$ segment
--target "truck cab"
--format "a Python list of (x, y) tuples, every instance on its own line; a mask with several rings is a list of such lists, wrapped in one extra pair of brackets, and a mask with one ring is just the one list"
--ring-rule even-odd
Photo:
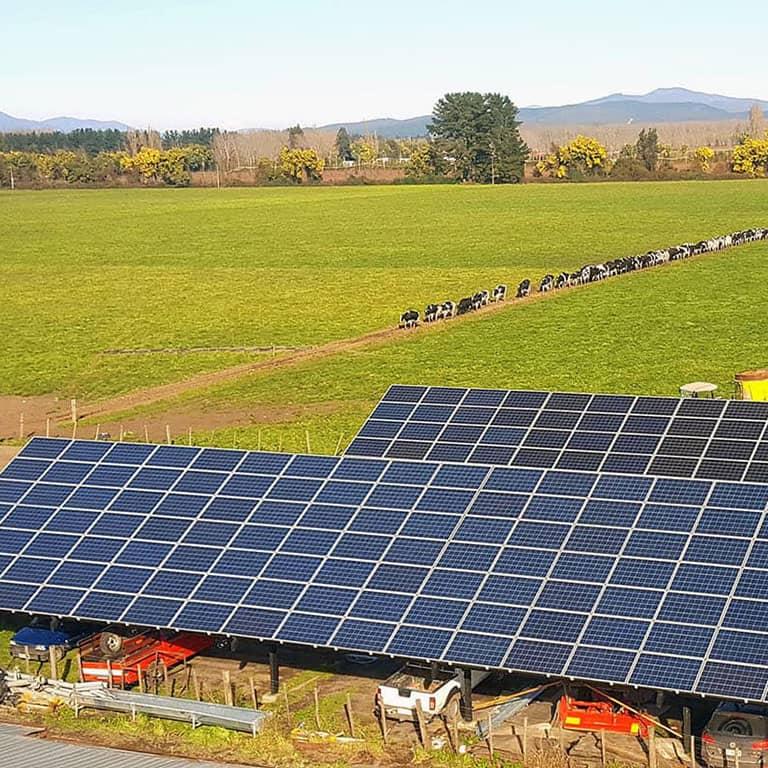
[[(461, 687), (460, 679), (461, 671), (449, 670), (424, 664), (408, 663), (378, 686), (378, 702), (387, 718), (403, 721), (416, 721), (416, 717), (417, 701), (427, 720), (441, 714), (450, 720), (459, 718)], [(471, 670), (471, 686), (474, 690), (491, 672), (483, 670)]]

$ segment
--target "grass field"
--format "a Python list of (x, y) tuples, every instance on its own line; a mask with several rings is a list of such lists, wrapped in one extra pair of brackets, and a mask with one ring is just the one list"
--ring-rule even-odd
[[(761, 223), (768, 208), (768, 182), (558, 185), (510, 187), (388, 187), (218, 190), (125, 190), (0, 193), (0, 330), (0, 395), (54, 394), (92, 400), (252, 359), (249, 354), (225, 352), (115, 356), (101, 354), (108, 349), (312, 345), (393, 325), (401, 308), (435, 299), (455, 298), (501, 281), (513, 284), (526, 277)], [(539, 385), (597, 385), (603, 368), (576, 370), (573, 352), (586, 342), (585, 327), (598, 319), (578, 314), (593, 311), (575, 297), (507, 313), (479, 325), (471, 321), (418, 342), (396, 343), (391, 349), (329, 362), (328, 397), (336, 397), (336, 380), (347, 375), (362, 376), (351, 399), (369, 400), (390, 378), (456, 380), (469, 363), (475, 384), (519, 378), (525, 369)], [(521, 331), (523, 321), (547, 332), (552, 348), (566, 351), (570, 368), (555, 366), (551, 378), (527, 364), (535, 357), (549, 361), (552, 351), (535, 352), (534, 334)], [(625, 337), (626, 354), (616, 351), (614, 389), (630, 381), (645, 387), (649, 377), (631, 363), (635, 341)], [(643, 277), (604, 291), (647, 313)], [(286, 375), (275, 377), (271, 397), (305, 398), (304, 383), (285, 392)], [(485, 347), (492, 343), (503, 370), (477, 353), (481, 328)], [(621, 327), (628, 313), (618, 305), (607, 310)], [(741, 269), (743, 251), (722, 260)], [(674, 341), (683, 324), (662, 329)], [(722, 319), (721, 336), (729, 339), (729, 324)], [(720, 285), (721, 303), (734, 294)], [(431, 357), (408, 363), (414, 351)], [(748, 296), (753, 289), (740, 283), (734, 288)], [(708, 338), (701, 351), (716, 354)], [(510, 357), (527, 368), (507, 367)], [(589, 349), (606, 344), (601, 335)], [(730, 285), (734, 275), (718, 275)]]
[(381, 394), (394, 382), (513, 388), (534, 388), (676, 395), (679, 384), (694, 380), (714, 381), (729, 397), (735, 371), (768, 365), (768, 352), (765, 347), (764, 290), (768, 244), (762, 243), (626, 276), (511, 307), (504, 311), (450, 323), (424, 333), (405, 334), (395, 342), (241, 380), (146, 409), (157, 413), (179, 407), (203, 410), (235, 408), (254, 402), (263, 406), (295, 404), (304, 408), (304, 418), (279, 425), (222, 430), (196, 436), (203, 443), (304, 451), (309, 430), (312, 451), (330, 452), (348, 440)]
[[(0, 195), (0, 235), (4, 246), (0, 272), (0, 394), (56, 394), (93, 398), (140, 388), (251, 359), (242, 354), (102, 356), (103, 349), (120, 347), (313, 345), (391, 325), (401, 307), (543, 273), (766, 222), (768, 182), (567, 185), (508, 188), (397, 188), (61, 192)], [(260, 373), (112, 416), (165, 423), (169, 412), (236, 412), (259, 406), (262, 416), (252, 424), (196, 433), (196, 443), (300, 451), (332, 452), (349, 440), (380, 395), (392, 382), (671, 394), (686, 380), (712, 380), (728, 395), (733, 375), (739, 369), (768, 366), (765, 338), (765, 282), (768, 242), (637, 273), (410, 333), (364, 347)], [(188, 732), (183, 726), (110, 716), (80, 719), (46, 716), (34, 720), (59, 735), (135, 747), (288, 766), (310, 764), (285, 735), (290, 724), (311, 717), (311, 710), (295, 708), (293, 720), (275, 718), (279, 727), (253, 740), (211, 729)], [(432, 755), (432, 764), (479, 766), (487, 762)], [(9, 661), (3, 650), (14, 628), (0, 623), (0, 666)], [(335, 768), (363, 760), (350, 752), (326, 761)]]

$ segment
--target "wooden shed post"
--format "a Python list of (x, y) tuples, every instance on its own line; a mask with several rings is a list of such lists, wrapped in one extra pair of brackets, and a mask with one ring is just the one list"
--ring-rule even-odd
[(270, 673), (270, 691), (272, 695), (276, 695), (279, 690), (279, 665), (277, 645), (275, 644), (271, 644), (268, 649)]
[(467, 722), (471, 722), (473, 718), (471, 669), (465, 668), (461, 670), (460, 684), (461, 688), (460, 692), (461, 698), (461, 712), (463, 719)]

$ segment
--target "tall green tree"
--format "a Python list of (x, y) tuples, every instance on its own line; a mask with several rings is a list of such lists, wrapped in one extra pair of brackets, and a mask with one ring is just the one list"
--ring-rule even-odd
[(354, 159), (351, 147), (351, 140), (346, 128), (343, 126), (338, 129), (335, 141), (335, 149), (339, 158), (344, 161), (350, 161)]
[(301, 126), (298, 124), (288, 128), (288, 145), (289, 149), (296, 149), (301, 147), (304, 139), (304, 132)]
[(484, 183), (513, 183), (522, 180), (525, 162), (530, 153), (519, 132), (518, 109), (508, 96), (491, 93), (464, 92), (447, 94), (438, 101), (433, 110), (433, 118), (428, 128), (431, 137), (452, 161), (456, 174), (463, 180)]
[(636, 153), (637, 157), (643, 164), (648, 171), (654, 172), (657, 167), (660, 150), (657, 130), (653, 128), (641, 130), (636, 143)]

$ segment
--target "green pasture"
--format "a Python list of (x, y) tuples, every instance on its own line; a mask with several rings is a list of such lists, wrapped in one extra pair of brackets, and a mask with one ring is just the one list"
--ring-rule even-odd
[[(331, 188), (33, 191), (0, 192), (0, 394), (30, 395), (51, 393), (90, 400), (243, 362), (254, 355), (237, 352), (111, 356), (106, 350), (146, 348), (308, 346), (391, 326), (404, 307), (461, 296), (502, 281), (514, 285), (519, 279), (766, 222), (768, 183), (758, 181), (683, 183), (527, 185), (517, 187), (397, 186)], [(334, 397), (340, 366), (361, 366), (356, 398), (370, 399), (392, 377), (455, 381), (472, 364), (474, 384), (514, 378), (516, 369), (477, 362), (488, 355), (482, 336), (505, 348), (508, 338), (514, 349), (499, 353), (498, 361), (512, 359), (533, 377), (536, 342), (522, 327), (530, 323), (548, 332), (553, 347), (566, 348), (568, 359), (583, 344), (582, 333), (593, 323), (592, 300), (574, 297), (516, 310), (480, 324), (471, 321), (428, 338), (329, 362), (329, 397)], [(664, 308), (648, 305), (643, 276), (604, 291), (641, 308), (645, 317)], [(549, 383), (588, 384), (591, 378), (560, 366)], [(729, 274), (720, 302), (742, 289), (739, 274)], [(738, 251), (721, 259), (740, 271), (749, 258)], [(631, 371), (619, 364), (613, 389), (632, 380)], [(432, 356), (418, 367), (406, 362), (411, 353)], [(287, 398), (305, 396), (301, 380), (296, 391), (275, 393)], [(622, 304), (614, 321), (620, 326), (629, 320)], [(727, 325), (717, 335), (718, 344), (730, 338)], [(293, 373), (273, 378), (284, 386)], [(386, 367), (374, 375), (365, 365)], [(638, 370), (638, 385), (649, 377)]]
[[(397, 341), (251, 377), (184, 397), (183, 403), (202, 409), (219, 409), (257, 402), (260, 406), (301, 404), (307, 415), (298, 421), (229, 429), (197, 436), (200, 443), (304, 451), (308, 432), (312, 451), (331, 452), (348, 441), (376, 401), (392, 382), (444, 385), (594, 391), (676, 395), (680, 384), (697, 379), (716, 382), (725, 397), (733, 394), (733, 375), (740, 370), (768, 366), (768, 349), (765, 343), (765, 276), (768, 269), (768, 243), (759, 243), (570, 290), (539, 301), (510, 306), (506, 311), (451, 321), (435, 329), (404, 334)], [(152, 406), (154, 411), (167, 410), (175, 404), (166, 402)]]

